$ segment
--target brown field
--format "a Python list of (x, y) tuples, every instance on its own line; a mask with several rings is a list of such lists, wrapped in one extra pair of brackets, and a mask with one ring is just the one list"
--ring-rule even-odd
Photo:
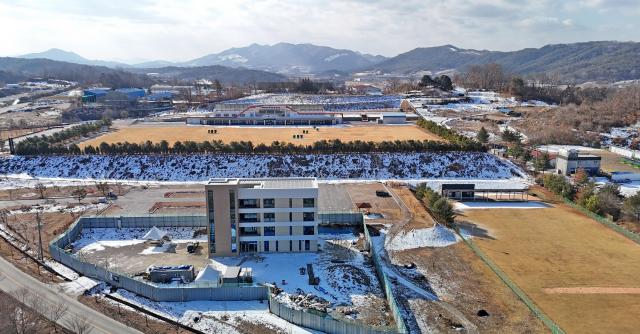
[(459, 219), (473, 223), (488, 230), (491, 237), (475, 239), (476, 244), (522, 288), (534, 302), (568, 333), (632, 333), (640, 327), (640, 296), (636, 292), (640, 284), (640, 246), (602, 225), (563, 205), (542, 209), (478, 209), (465, 211)]
[[(374, 125), (339, 127), (320, 127), (315, 130), (310, 127), (301, 128), (295, 127), (262, 128), (242, 127), (226, 127), (173, 125), (171, 126), (134, 126), (120, 128), (106, 134), (82, 143), (81, 147), (88, 145), (96, 146), (103, 142), (112, 143), (123, 142), (140, 143), (149, 140), (155, 143), (165, 140), (172, 144), (177, 141), (202, 141), (221, 140), (226, 143), (234, 141), (250, 141), (254, 144), (270, 144), (274, 141), (308, 145), (321, 140), (339, 139), (343, 141), (349, 141), (358, 140), (375, 142), (401, 140), (443, 140), (436, 136), (414, 125), (401, 125), (395, 126)], [(293, 139), (294, 134), (303, 135), (303, 139)], [(208, 130), (217, 130), (217, 134), (209, 134)], [(303, 130), (308, 130), (309, 134), (302, 134)]]
[[(395, 252), (392, 258), (400, 263), (415, 263), (420, 272), (424, 273), (432, 287), (437, 288), (440, 301), (415, 300), (410, 302), (412, 309), (418, 318), (425, 322), (434, 333), (461, 333), (450, 326), (454, 323), (464, 324), (465, 329), (464, 333), (548, 333), (547, 328), (534, 315), (482, 260), (474, 254), (466, 244), (461, 242), (447, 247), (424, 248)], [(481, 318), (476, 315), (479, 310), (486, 310), (491, 316)]]

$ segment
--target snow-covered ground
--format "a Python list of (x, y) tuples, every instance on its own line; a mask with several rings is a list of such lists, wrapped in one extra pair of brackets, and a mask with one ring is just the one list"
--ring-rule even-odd
[[(222, 273), (229, 266), (239, 266), (252, 268), (253, 282), (273, 284), (284, 291), (284, 296), (278, 300), (286, 303), (293, 308), (301, 308), (289, 298), (301, 294), (312, 294), (328, 301), (330, 307), (350, 305), (365, 307), (370, 294), (382, 296), (382, 292), (372, 264), (368, 264), (363, 254), (353, 245), (359, 238), (352, 233), (348, 231), (341, 234), (321, 234), (319, 244), (322, 251), (317, 253), (310, 252), (292, 253), (262, 253), (257, 255), (240, 258), (235, 257), (211, 259), (212, 266)], [(312, 264), (315, 276), (321, 278), (318, 286), (309, 286), (307, 273), (301, 275), (300, 268), (306, 268), (306, 264)], [(358, 318), (355, 313), (353, 317)]]
[(372, 180), (395, 179), (421, 179), (440, 178), (463, 179), (507, 179), (524, 175), (522, 171), (514, 165), (487, 153), (469, 152), (423, 153), (339, 154), (305, 155), (237, 155), (229, 154), (207, 155), (203, 154), (183, 155), (127, 155), (105, 156), (100, 155), (82, 156), (13, 156), (6, 158), (0, 158), (0, 174), (26, 174), (33, 177), (92, 179), (175, 181), (205, 181), (211, 178), (240, 177), (276, 177), (313, 176), (323, 179), (367, 179)]
[(114, 295), (149, 310), (180, 322), (186, 325), (206, 333), (243, 333), (238, 327), (244, 322), (263, 325), (273, 331), (297, 334), (318, 333), (311, 330), (294, 325), (270, 313), (268, 309), (268, 303), (257, 301), (203, 301), (181, 302), (155, 302), (120, 288)]
[(56, 203), (52, 204), (41, 204), (10, 211), (9, 213), (13, 215), (17, 214), (34, 213), (36, 212), (45, 213), (59, 212), (64, 213), (74, 213), (83, 212), (87, 210), (94, 210), (98, 211), (103, 209), (108, 205), (104, 203), (92, 204), (83, 204), (63, 205)]
[(270, 105), (279, 104), (293, 105), (312, 104), (323, 105), (325, 111), (352, 111), (378, 109), (399, 109), (402, 100), (402, 96), (392, 95), (382, 95), (378, 96), (366, 95), (354, 96), (356, 95), (319, 95), (297, 94), (282, 94), (264, 93), (233, 100), (221, 102), (224, 104), (265, 104)]
[(416, 108), (421, 108), (429, 112), (440, 110), (451, 110), (461, 112), (495, 112), (502, 108), (510, 108), (522, 106), (542, 106), (546, 107), (551, 106), (544, 102), (536, 100), (520, 102), (513, 97), (502, 97), (499, 93), (488, 91), (468, 91), (467, 95), (470, 101), (457, 103), (450, 103), (442, 105), (436, 104), (424, 104), (428, 101), (425, 99), (417, 98), (409, 99), (409, 102)]
[[(80, 252), (84, 253), (104, 250), (107, 247), (113, 248), (124, 247), (138, 244), (146, 242), (143, 237), (150, 229), (138, 228), (84, 228), (77, 239), (72, 244), (74, 250)], [(206, 235), (200, 235), (194, 238), (194, 232), (199, 228), (183, 227), (168, 227), (162, 229), (168, 232), (173, 243), (185, 243), (195, 241), (206, 241)], [(158, 250), (150, 249), (145, 249), (144, 254), (153, 254), (158, 252)]]
[(406, 250), (424, 247), (445, 247), (456, 243), (461, 240), (454, 232), (439, 224), (436, 224), (432, 227), (428, 228), (414, 229), (406, 232), (402, 231), (391, 238), (387, 239), (385, 246), (386, 249), (392, 251), (397, 251)]
[(556, 154), (561, 150), (563, 149), (568, 150), (576, 150), (582, 152), (595, 152), (600, 151), (600, 149), (588, 147), (587, 146), (569, 145), (542, 145), (538, 147), (538, 150), (545, 152)]

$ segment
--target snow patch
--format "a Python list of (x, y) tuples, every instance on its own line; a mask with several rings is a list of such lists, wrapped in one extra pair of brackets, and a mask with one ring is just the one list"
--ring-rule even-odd
[(424, 247), (445, 247), (456, 243), (461, 240), (454, 232), (439, 224), (437, 224), (433, 227), (429, 228), (416, 229), (408, 231), (403, 231), (399, 233), (391, 239), (388, 242), (385, 246), (386, 250), (399, 251)]
[(347, 56), (348, 56), (348, 53), (339, 53), (341, 54), (337, 54), (330, 56), (329, 56), (325, 58), (324, 59), (325, 62), (330, 62), (340, 57)]

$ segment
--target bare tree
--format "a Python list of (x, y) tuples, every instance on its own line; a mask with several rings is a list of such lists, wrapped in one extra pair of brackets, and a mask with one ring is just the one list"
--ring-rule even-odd
[(40, 196), (40, 199), (45, 199), (45, 195), (46, 187), (41, 183), (37, 183), (34, 188), (37, 190)]
[(104, 182), (100, 182), (96, 183), (96, 185), (97, 190), (98, 190), (106, 197), (108, 193), (110, 190), (108, 183)]
[(8, 225), (9, 210), (5, 208), (1, 208), (3, 209), (0, 209), (0, 223), (1, 223), (6, 226)]
[(58, 327), (57, 323), (64, 315), (68, 311), (69, 307), (64, 300), (60, 299), (54, 304), (56, 305), (48, 306), (47, 311), (47, 315), (49, 319), (53, 322), (54, 329), (57, 334), (58, 331)]
[(77, 199), (79, 204), (80, 204), (83, 199), (86, 198), (87, 194), (87, 192), (85, 188), (83, 187), (77, 186), (75, 190), (71, 193), (73, 197)]
[(67, 325), (74, 333), (79, 334), (85, 334), (90, 333), (92, 329), (92, 325), (91, 324), (88, 320), (86, 316), (82, 315), (83, 316), (74, 316), (70, 318), (67, 322)]

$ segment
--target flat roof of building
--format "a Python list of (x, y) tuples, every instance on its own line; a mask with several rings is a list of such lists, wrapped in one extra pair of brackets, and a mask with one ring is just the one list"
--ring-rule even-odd
[(305, 188), (318, 188), (317, 179), (313, 177), (301, 177), (299, 178), (253, 178), (239, 179), (235, 178), (229, 179), (210, 179), (208, 183), (209, 185), (220, 184), (231, 184), (250, 185), (254, 185), (254, 188), (271, 189), (282, 189)]

